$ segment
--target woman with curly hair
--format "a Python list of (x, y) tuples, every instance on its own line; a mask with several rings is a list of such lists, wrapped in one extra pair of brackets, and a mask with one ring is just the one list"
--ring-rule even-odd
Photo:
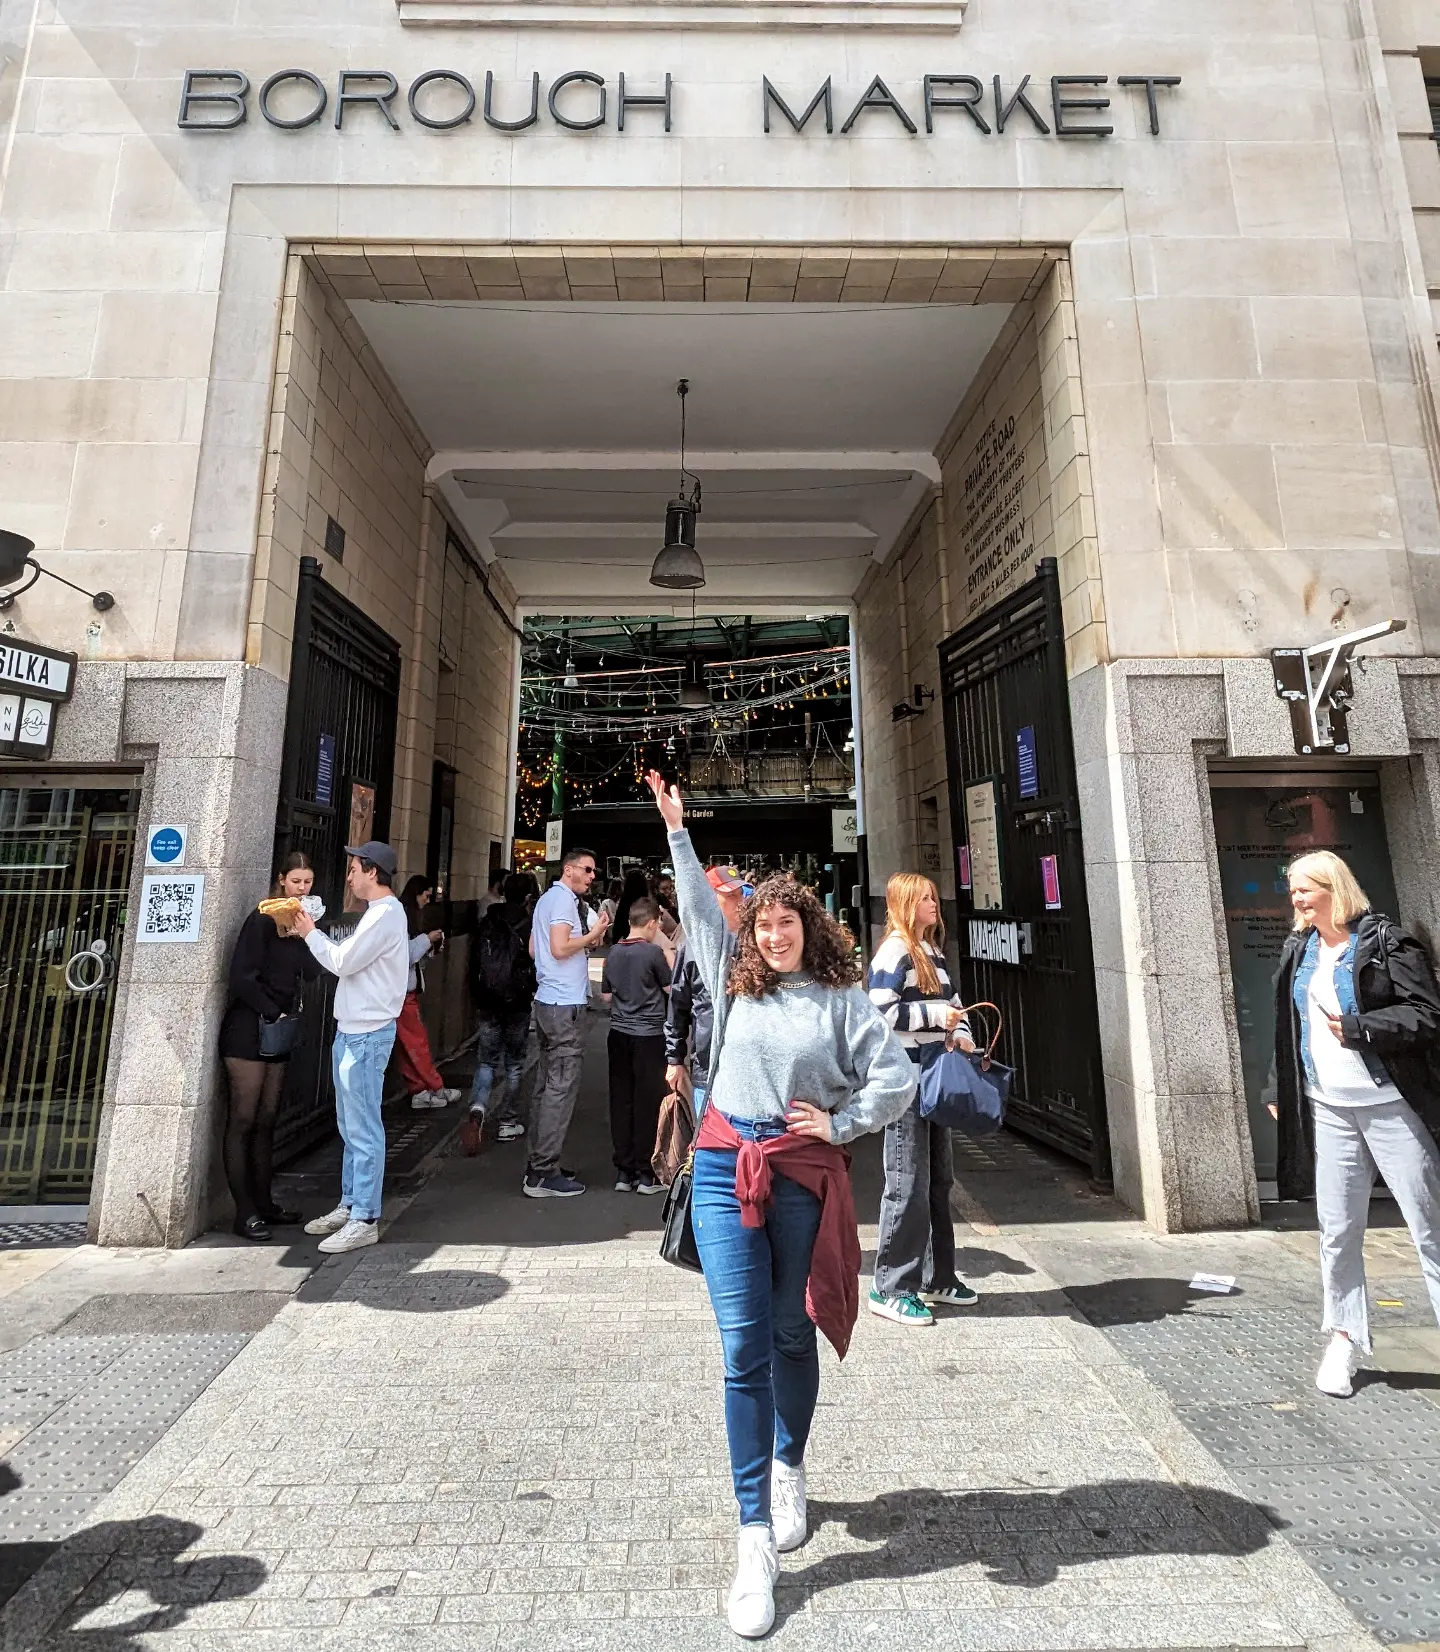
[(728, 1598), (728, 1623), (739, 1635), (758, 1639), (773, 1626), (778, 1554), (803, 1544), (807, 1533), (804, 1453), (820, 1387), (816, 1325), (843, 1358), (858, 1315), (859, 1248), (845, 1143), (901, 1117), (916, 1092), (915, 1068), (902, 1045), (861, 988), (852, 940), (811, 891), (785, 875), (767, 878), (744, 903), (732, 951), (720, 905), (683, 827), (682, 797), (653, 771), (648, 780), (668, 831), (683, 923), (691, 952), (714, 1006), (709, 1089), (696, 1140), (692, 1211), (696, 1242), (723, 1344), (727, 1436), (740, 1521), (736, 1574)]

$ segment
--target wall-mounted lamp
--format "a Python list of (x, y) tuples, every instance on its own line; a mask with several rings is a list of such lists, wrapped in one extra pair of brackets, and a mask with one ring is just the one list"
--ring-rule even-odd
[(34, 542), (17, 533), (0, 529), (0, 612), (8, 611), (19, 596), (33, 587), (42, 574), (89, 598), (94, 608), (101, 613), (115, 606), (115, 599), (109, 591), (90, 592), (40, 566), (34, 558)]
[(935, 691), (917, 682), (913, 687), (913, 701), (902, 701), (892, 706), (892, 721), (898, 723), (922, 714), (927, 701), (933, 702), (936, 698)]

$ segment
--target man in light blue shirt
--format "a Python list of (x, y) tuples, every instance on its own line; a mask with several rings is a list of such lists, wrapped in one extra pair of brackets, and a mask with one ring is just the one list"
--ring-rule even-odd
[(586, 1191), (582, 1182), (561, 1172), (560, 1160), (578, 1092), (582, 1068), (582, 1020), (589, 997), (589, 952), (603, 941), (609, 927), (604, 914), (586, 931), (580, 915), (579, 898), (588, 893), (596, 874), (595, 856), (589, 849), (571, 848), (565, 855), (560, 879), (538, 900), (533, 914), (531, 944), (538, 980), (534, 1012), (540, 1060), (532, 1109), (529, 1158), (522, 1191), (531, 1198), (574, 1197)]

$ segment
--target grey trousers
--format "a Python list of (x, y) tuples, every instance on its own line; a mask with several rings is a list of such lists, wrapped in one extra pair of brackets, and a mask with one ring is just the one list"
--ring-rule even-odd
[(890, 1296), (956, 1284), (954, 1231), (949, 1202), (954, 1176), (951, 1133), (921, 1117), (917, 1100), (900, 1119), (885, 1128), (883, 1140), (884, 1183), (874, 1281), (877, 1292)]
[(535, 1094), (531, 1105), (528, 1166), (529, 1172), (544, 1177), (560, 1169), (560, 1158), (576, 1102), (582, 1071), (582, 1030), (585, 1007), (535, 1003), (534, 1020), (539, 1058)]
[(1440, 1153), (1411, 1107), (1405, 1101), (1343, 1109), (1314, 1100), (1316, 1156), (1316, 1204), (1321, 1237), (1320, 1251), (1325, 1303), (1324, 1331), (1344, 1331), (1367, 1355), (1371, 1350), (1363, 1248), (1371, 1190), (1377, 1169), (1391, 1192), (1414, 1240), (1433, 1311), (1440, 1323)]

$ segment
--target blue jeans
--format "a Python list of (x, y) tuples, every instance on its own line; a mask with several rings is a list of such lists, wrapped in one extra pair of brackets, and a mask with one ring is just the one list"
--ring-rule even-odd
[(477, 1028), (477, 1062), (469, 1102), (471, 1111), (483, 1112), (487, 1109), (493, 1088), (498, 1078), (502, 1085), (498, 1117), (502, 1122), (518, 1118), (518, 1098), (524, 1072), (531, 1015), (530, 1005), (505, 1016), (481, 1016)]
[[(725, 1370), (725, 1413), (733, 1482), (742, 1525), (770, 1524), (771, 1456), (792, 1467), (802, 1463), (819, 1391), (819, 1364), (815, 1326), (805, 1310), (806, 1286), (822, 1207), (815, 1196), (778, 1172), (774, 1175), (772, 1201), (763, 1226), (752, 1230), (742, 1226), (735, 1190), (736, 1153), (707, 1149), (696, 1153), (691, 1211), (697, 1246), (721, 1336)], [(784, 1133), (779, 1123), (731, 1120), (740, 1134), (757, 1140)]]
[(381, 1115), (384, 1077), (396, 1036), (394, 1022), (375, 1031), (358, 1035), (337, 1031), (331, 1051), (338, 1127), (344, 1144), (341, 1201), (355, 1220), (377, 1220), (381, 1212), (385, 1158), (385, 1135)]

